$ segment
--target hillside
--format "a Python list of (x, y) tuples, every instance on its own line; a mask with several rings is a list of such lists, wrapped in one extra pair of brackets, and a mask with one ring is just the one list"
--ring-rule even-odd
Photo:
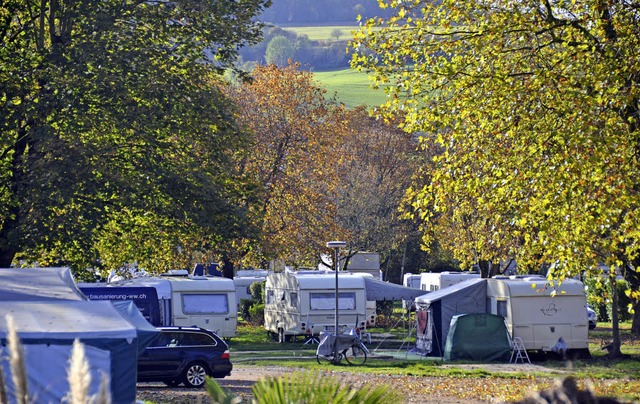
[(263, 21), (279, 25), (291, 24), (296, 25), (312, 25), (317, 24), (326, 25), (349, 24), (355, 24), (359, 15), (365, 18), (369, 18), (377, 16), (388, 16), (390, 11), (380, 9), (376, 0), (272, 0), (272, 6), (263, 13), (262, 19)]

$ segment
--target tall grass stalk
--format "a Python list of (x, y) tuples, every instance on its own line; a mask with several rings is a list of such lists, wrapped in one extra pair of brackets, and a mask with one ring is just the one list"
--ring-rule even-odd
[(12, 316), (8, 315), (6, 317), (8, 332), (8, 336), (7, 336), (10, 358), (10, 367), (15, 388), (15, 396), (17, 404), (26, 404), (30, 402), (27, 384), (27, 379), (26, 368), (24, 360), (24, 351), (18, 335), (16, 327)]
[(86, 359), (83, 344), (77, 339), (75, 339), (73, 345), (72, 354), (70, 360), (68, 375), (68, 380), (70, 388), (69, 395), (69, 404), (83, 404), (88, 403), (89, 389), (91, 381), (91, 375), (89, 371), (89, 365)]
[[(101, 383), (98, 393), (92, 397), (88, 396), (91, 380), (91, 376), (83, 345), (77, 338), (73, 345), (67, 377), (70, 388), (66, 401), (72, 404), (111, 404), (108, 375), (102, 374)], [(15, 388), (14, 394), (17, 404), (28, 404), (32, 402), (29, 396), (24, 350), (21, 343), (12, 317), (8, 314), (6, 318), (8, 333), (7, 338), (9, 353), (10, 370)], [(5, 404), (9, 402), (4, 373), (0, 365), (0, 404)]]
[(94, 401), (95, 404), (111, 404), (111, 398), (109, 388), (109, 376), (104, 373), (102, 373), (101, 377), (101, 381), (100, 388)]

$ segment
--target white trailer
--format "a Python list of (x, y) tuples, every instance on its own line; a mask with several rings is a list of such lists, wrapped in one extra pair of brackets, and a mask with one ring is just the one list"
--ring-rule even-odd
[(230, 338), (236, 336), (237, 316), (236, 291), (233, 280), (221, 277), (199, 276), (161, 276), (159, 277), (139, 277), (112, 283), (112, 286), (151, 287), (156, 288), (161, 314), (161, 324), (168, 326), (198, 326), (212, 331), (224, 338)]
[(551, 283), (541, 276), (512, 276), (510, 277), (495, 277), (487, 280), (487, 313), (503, 316), (509, 332), (512, 336), (521, 338), (527, 351), (548, 351), (571, 350), (588, 357), (588, 330), (587, 307), (584, 286), (579, 280), (566, 279), (560, 285)]
[(237, 276), (233, 278), (234, 286), (235, 284), (237, 309), (239, 309), (241, 300), (246, 299), (252, 299), (250, 288), (251, 284), (258, 282), (262, 282), (266, 280), (266, 272), (264, 275), (248, 276)]
[(480, 278), (480, 274), (472, 272), (452, 272), (444, 271), (446, 272), (434, 273), (420, 273), (420, 289), (424, 291), (433, 292), (469, 279)]
[[(265, 287), (265, 328), (281, 342), (288, 341), (297, 336), (316, 336), (322, 331), (335, 329), (335, 272), (314, 271), (310, 273), (306, 270), (305, 273), (288, 272), (278, 273), (272, 273), (267, 276)], [(365, 327), (368, 320), (375, 320), (375, 313), (368, 313), (366, 300), (364, 274), (354, 274), (342, 272), (338, 274), (338, 290), (339, 327), (343, 330), (359, 327)]]
[[(372, 275), (376, 279), (383, 280), (382, 272), (380, 266), (380, 254), (376, 252), (363, 252), (361, 251), (354, 254), (348, 261), (347, 266), (344, 270), (354, 273), (367, 273)], [(345, 259), (341, 259), (340, 265), (343, 266)]]
[[(405, 273), (403, 277), (403, 286), (414, 289), (421, 289), (421, 274)], [(409, 300), (402, 300), (402, 304), (404, 309), (409, 310), (413, 307), (415, 299)]]

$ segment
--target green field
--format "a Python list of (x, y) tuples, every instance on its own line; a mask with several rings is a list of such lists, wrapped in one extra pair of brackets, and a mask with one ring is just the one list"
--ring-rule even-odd
[(320, 84), (326, 88), (329, 97), (336, 93), (338, 100), (342, 102), (348, 107), (353, 107), (361, 105), (374, 106), (380, 105), (386, 100), (386, 95), (382, 88), (376, 89), (371, 88), (372, 83), (368, 78), (366, 73), (349, 69), (335, 71), (319, 72), (314, 73), (314, 77)]
[(336, 39), (331, 33), (335, 29), (342, 31), (342, 35), (337, 39), (341, 40), (351, 40), (353, 36), (352, 31), (358, 31), (359, 27), (355, 22), (354, 25), (348, 26), (314, 26), (292, 27), (279, 27), (285, 30), (294, 32), (298, 35), (306, 35), (311, 41), (335, 41)]

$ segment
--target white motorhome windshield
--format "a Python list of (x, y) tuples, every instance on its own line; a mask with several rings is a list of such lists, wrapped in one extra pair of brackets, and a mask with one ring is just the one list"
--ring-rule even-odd
[[(310, 310), (335, 310), (335, 292), (333, 293), (310, 293)], [(352, 310), (356, 309), (356, 296), (355, 292), (340, 292), (338, 296), (338, 310)]]
[(183, 306), (183, 312), (186, 314), (221, 314), (229, 312), (227, 296), (226, 294), (185, 294), (182, 296)]

